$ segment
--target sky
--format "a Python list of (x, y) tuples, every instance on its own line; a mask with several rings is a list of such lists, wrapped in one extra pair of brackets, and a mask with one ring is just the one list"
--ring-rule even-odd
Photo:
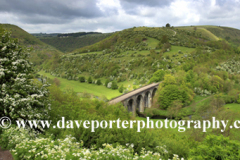
[(13, 24), (18, 26), (30, 33), (58, 33), (85, 32), (93, 31), (105, 33), (119, 31), (128, 28), (143, 26), (152, 27), (160, 27), (164, 26), (168, 23), (172, 26), (208, 25), (226, 26), (240, 29), (240, 0), (0, 0), (0, 23), (4, 23)]

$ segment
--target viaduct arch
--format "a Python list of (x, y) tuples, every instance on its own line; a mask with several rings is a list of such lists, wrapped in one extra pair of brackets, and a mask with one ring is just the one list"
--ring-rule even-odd
[(152, 104), (153, 97), (154, 97), (158, 87), (160, 83), (153, 83), (148, 85), (137, 89), (122, 95), (113, 99), (109, 101), (109, 104), (115, 104), (120, 102), (127, 108), (129, 112), (133, 112), (134, 116), (136, 112), (136, 111), (143, 112), (145, 108), (151, 108)]

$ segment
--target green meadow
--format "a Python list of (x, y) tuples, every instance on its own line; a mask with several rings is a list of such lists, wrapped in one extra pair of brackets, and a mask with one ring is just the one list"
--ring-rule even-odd
[(62, 78), (53, 76), (48, 73), (43, 72), (45, 71), (41, 71), (37, 73), (46, 77), (53, 79), (56, 78), (60, 80), (60, 86), (59, 86), (61, 90), (64, 90), (68, 88), (72, 88), (75, 92), (79, 93), (81, 92), (85, 92), (90, 93), (96, 96), (103, 96), (103, 95), (107, 97), (107, 99), (111, 99), (120, 95), (122, 94), (117, 90), (108, 89), (107, 87), (106, 87), (102, 85), (97, 86), (99, 85), (84, 83), (80, 83), (79, 81), (69, 80)]
[(232, 104), (228, 104), (224, 105), (224, 108), (228, 110), (234, 111), (235, 112), (240, 113), (240, 104), (234, 103), (230, 103)]

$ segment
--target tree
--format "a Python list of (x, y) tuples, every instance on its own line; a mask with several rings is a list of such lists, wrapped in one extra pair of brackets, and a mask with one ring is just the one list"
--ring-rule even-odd
[(170, 24), (168, 23), (167, 22), (166, 27), (170, 27)]
[(117, 82), (113, 81), (112, 84), (111, 88), (114, 90), (118, 89), (118, 87)]
[(90, 76), (88, 79), (88, 83), (92, 83), (92, 78)]
[(107, 79), (105, 82), (105, 86), (107, 87), (107, 86), (110, 81)]
[(164, 77), (165, 73), (165, 71), (160, 69), (161, 70), (156, 71), (151, 78), (150, 77), (149, 83), (158, 82), (162, 81)]
[[(0, 37), (1, 35), (0, 44), (0, 86), (1, 90), (0, 95), (0, 117), (6, 116), (10, 118), (13, 122), (18, 119), (18, 120), (41, 119), (48, 119), (48, 110), (50, 109), (50, 105), (47, 97), (49, 93), (46, 88), (48, 85), (37, 84), (37, 82), (32, 81), (32, 77), (33, 71), (32, 65), (27, 59), (29, 55), (26, 49), (18, 45), (18, 40), (10, 38), (10, 33), (0, 28)], [(36, 127), (41, 130), (41, 126)]]
[[(159, 92), (158, 103), (160, 104), (160, 108), (165, 109), (172, 105), (173, 101), (178, 100), (179, 100), (185, 105), (189, 104), (192, 99), (192, 97), (191, 95), (193, 94), (192, 90), (189, 89), (182, 85), (183, 86), (178, 86), (175, 84), (170, 84), (160, 89), (159, 88)], [(190, 92), (191, 90), (191, 93), (187, 93)]]
[(212, 86), (215, 86), (218, 90), (222, 90), (224, 84), (224, 80), (222, 80), (219, 76), (216, 75), (212, 76), (211, 82), (212, 80)]
[(170, 74), (166, 74), (164, 77), (163, 86), (171, 85), (172, 84), (176, 84), (176, 82), (175, 77)]
[(163, 44), (162, 47), (162, 51), (163, 53), (167, 51), (170, 51), (171, 49), (171, 44), (167, 42)]
[(53, 82), (55, 83), (53, 84), (57, 84), (55, 85), (59, 87), (61, 83), (59, 79), (58, 78), (54, 78)]
[(194, 78), (194, 74), (193, 70), (189, 70), (186, 75), (186, 82), (191, 82)]
[(160, 105), (160, 108), (165, 109), (166, 109), (171, 105), (174, 100), (178, 100), (181, 99), (181, 94), (179, 90), (177, 85), (167, 85), (167, 86), (160, 90), (159, 94), (158, 101)]
[(85, 82), (85, 78), (86, 77), (82, 76), (80, 77), (79, 78), (80, 83), (81, 82)]
[(102, 83), (101, 80), (98, 79), (96, 84), (99, 85), (103, 84)]
[(162, 43), (160, 44), (168, 43), (168, 36), (167, 35), (163, 35), (160, 42)]
[(119, 90), (120, 93), (123, 93), (124, 88), (123, 85), (121, 85), (118, 90)]

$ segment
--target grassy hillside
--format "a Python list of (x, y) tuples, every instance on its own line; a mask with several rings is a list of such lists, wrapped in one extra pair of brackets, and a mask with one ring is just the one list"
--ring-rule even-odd
[(125, 30), (118, 32), (115, 33), (109, 37), (99, 42), (92, 45), (81, 48), (74, 51), (72, 52), (77, 54), (80, 53), (93, 52), (97, 51), (101, 51), (105, 50), (107, 53), (114, 52), (128, 51), (133, 50), (131, 51), (142, 50), (146, 50), (150, 49), (154, 49), (157, 47), (156, 45), (150, 47), (149, 45), (144, 42), (147, 40), (147, 37), (155, 38), (155, 39), (159, 40), (161, 39), (163, 35), (165, 35), (169, 38), (173, 36), (175, 32), (171, 29), (153, 28), (144, 27), (140, 27), (138, 28), (134, 27), (134, 28), (125, 29)]
[(16, 38), (18, 39), (20, 44), (26, 47), (28, 47), (32, 49), (30, 52), (30, 60), (34, 65), (38, 67), (47, 60), (51, 59), (56, 55), (63, 55), (63, 53), (55, 48), (51, 46), (46, 44), (30, 34), (19, 27), (14, 25), (8, 24), (0, 24), (0, 28), (1, 27), (11, 32), (12, 33), (11, 36), (12, 38)]
[[(91, 78), (95, 81), (99, 79), (103, 84), (107, 80), (111, 82), (116, 81), (119, 88), (123, 82), (124, 84), (124, 92), (137, 88), (148, 83), (154, 72), (160, 69), (167, 70), (171, 73), (181, 68), (185, 68), (187, 70), (188, 67), (193, 67), (195, 62), (192, 62), (190, 66), (186, 65), (186, 62), (191, 61), (199, 54), (204, 53), (211, 53), (220, 47), (214, 44), (218, 38), (210, 32), (204, 28), (199, 28), (195, 30), (191, 27), (167, 28), (158, 27), (152, 28), (144, 27), (132, 28), (117, 32), (105, 39), (92, 45), (81, 48), (74, 51), (70, 54), (67, 54), (59, 58), (56, 62), (57, 67), (51, 70), (47, 64), (43, 66), (43, 70), (53, 76), (68, 79), (65, 83), (73, 81), (71, 80), (79, 81), (79, 78), (84, 76), (85, 79)], [(132, 86), (128, 89), (128, 85)], [(89, 92), (93, 93), (90, 89)], [(107, 91), (105, 94), (108, 95)]]
[(240, 30), (228, 27), (210, 27), (206, 26), (208, 27), (204, 27), (218, 37), (223, 38), (221, 39), (225, 39), (229, 42), (232, 43), (237, 46), (240, 46)]
[(56, 48), (63, 52), (70, 52), (78, 48), (79, 48), (93, 44), (98, 42), (106, 38), (112, 34), (110, 33), (108, 34), (95, 34), (83, 35), (78, 37), (68, 36), (63, 37), (53, 36), (48, 36), (42, 37), (44, 36), (39, 37), (40, 40), (45, 43), (55, 47)]
[[(190, 33), (195, 33), (202, 36), (207, 38), (209, 40), (214, 40), (212, 41), (219, 40), (219, 36), (218, 38), (216, 35), (209, 31), (205, 28), (207, 26), (183, 26), (181, 27), (176, 27), (176, 29), (178, 29), (186, 31)], [(211, 27), (216, 28), (213, 26), (208, 26), (209, 28)]]
[[(198, 37), (198, 40), (217, 40), (224, 39), (233, 44), (239, 47), (240, 43), (240, 37), (239, 39), (240, 31), (237, 29), (225, 27), (213, 26), (208, 26), (195, 26), (173, 27), (169, 28), (161, 27), (147, 28), (149, 27), (141, 27), (126, 29), (120, 32), (108, 34), (97, 34), (91, 33), (84, 35), (77, 36), (77, 33), (67, 34), (64, 36), (59, 36), (62, 35), (58, 33), (52, 34), (32, 34), (44, 42), (55, 47), (63, 52), (67, 52), (82, 53), (96, 51), (101, 51), (105, 49), (109, 49), (114, 50), (113, 48), (120, 45), (123, 45), (126, 47), (130, 47), (130, 49), (133, 47), (138, 48), (135, 43), (139, 43), (140, 39), (146, 36), (154, 38), (161, 41), (162, 35), (168, 35), (168, 38), (170, 38), (170, 43), (175, 44), (175, 42), (179, 42), (177, 45), (189, 47), (196, 47), (195, 43), (198, 43), (196, 38)], [(156, 44), (152, 47), (154, 48), (157, 46)], [(126, 38), (131, 36), (131, 39)], [(122, 43), (123, 38), (125, 42)], [(127, 44), (129, 46), (125, 46)], [(188, 45), (191, 44), (192, 46)]]
[(18, 38), (21, 45), (29, 46), (30, 45), (44, 45), (42, 46), (46, 45), (41, 41), (30, 34), (19, 27), (11, 24), (0, 24), (0, 28), (1, 27), (5, 29), (7, 29), (7, 30), (12, 32), (12, 38)]
[[(114, 33), (113, 35), (95, 44), (78, 49), (72, 52), (76, 54), (91, 52), (107, 50), (105, 51), (109, 53), (115, 51), (115, 52), (131, 50), (138, 50), (159, 49), (158, 43), (156, 43), (152, 46), (148, 46), (144, 43), (147, 39), (147, 37), (153, 38), (161, 42), (165, 40), (162, 36), (166, 36), (169, 43), (172, 45), (182, 46), (190, 48), (195, 48), (205, 42), (210, 41), (216, 41), (222, 39), (226, 39), (218, 35), (214, 32), (210, 31), (212, 27), (213, 30), (219, 28), (214, 26), (195, 26), (193, 27), (187, 26), (183, 27), (168, 27), (170, 28), (162, 27), (137, 27), (126, 29), (122, 31)], [(227, 31), (224, 31), (224, 35), (228, 35)], [(238, 30), (234, 30), (237, 32)]]
[[(222, 74), (227, 70), (219, 71), (226, 61), (231, 59), (237, 53), (235, 49), (231, 47), (231, 43), (226, 41), (222, 38), (217, 36), (206, 28), (219, 28), (212, 26), (199, 26), (193, 27), (187, 26), (185, 27), (156, 27), (152, 28), (146, 27), (136, 27), (117, 32), (103, 40), (92, 45), (83, 47), (63, 56), (59, 57), (55, 60), (56, 68), (49, 67), (52, 62), (44, 65), (40, 74), (48, 73), (44, 75), (53, 78), (59, 78), (62, 83), (60, 87), (64, 90), (66, 86), (70, 86), (74, 83), (76, 93), (86, 91), (97, 96), (104, 95), (109, 99), (155, 81), (154, 77), (157, 71), (163, 70), (167, 74), (171, 74), (177, 77), (182, 76), (182, 79), (177, 80), (180, 87), (183, 80), (192, 91), (201, 96), (214, 94), (218, 90), (223, 90), (218, 86), (214, 88), (208, 86), (214, 86), (213, 82), (217, 77), (212, 76), (218, 74), (221, 80), (222, 86), (229, 84)], [(123, 84), (123, 88), (121, 93), (116, 90), (112, 90), (107, 87), (109, 83), (116, 83), (119, 89)], [(196, 78), (195, 82), (190, 82), (187, 76), (189, 71), (193, 71), (192, 76)], [(193, 107), (184, 109), (185, 114), (193, 114)], [(195, 108), (211, 102), (208, 98), (206, 101), (197, 104)], [(229, 71), (229, 76), (231, 83), (235, 83), (234, 78)], [(95, 83), (101, 79), (102, 85), (98, 87)], [(165, 110), (158, 113), (166, 116), (168, 112)], [(86, 83), (90, 76), (93, 81), (92, 84)], [(194, 96), (188, 93), (192, 98), (188, 100), (192, 102)], [(80, 82), (80, 77), (84, 77), (84, 82)], [(204, 84), (207, 78), (209, 84)], [(237, 72), (235, 69), (230, 72)], [(183, 105), (190, 105), (189, 102)], [(228, 90), (223, 94), (228, 94)], [(233, 68), (239, 68), (234, 65)], [(231, 64), (230, 60), (227, 64)], [(100, 89), (104, 92), (99, 92)], [(83, 86), (87, 87), (85, 90)], [(90, 88), (95, 88), (95, 90)]]
[(215, 40), (224, 39), (228, 41), (230, 43), (235, 44), (233, 45), (239, 46), (240, 44), (240, 30), (238, 29), (227, 27), (217, 26), (203, 25), (201, 26), (192, 26), (176, 27), (177, 28), (190, 31), (192, 32), (195, 31), (210, 38), (211, 40)]

